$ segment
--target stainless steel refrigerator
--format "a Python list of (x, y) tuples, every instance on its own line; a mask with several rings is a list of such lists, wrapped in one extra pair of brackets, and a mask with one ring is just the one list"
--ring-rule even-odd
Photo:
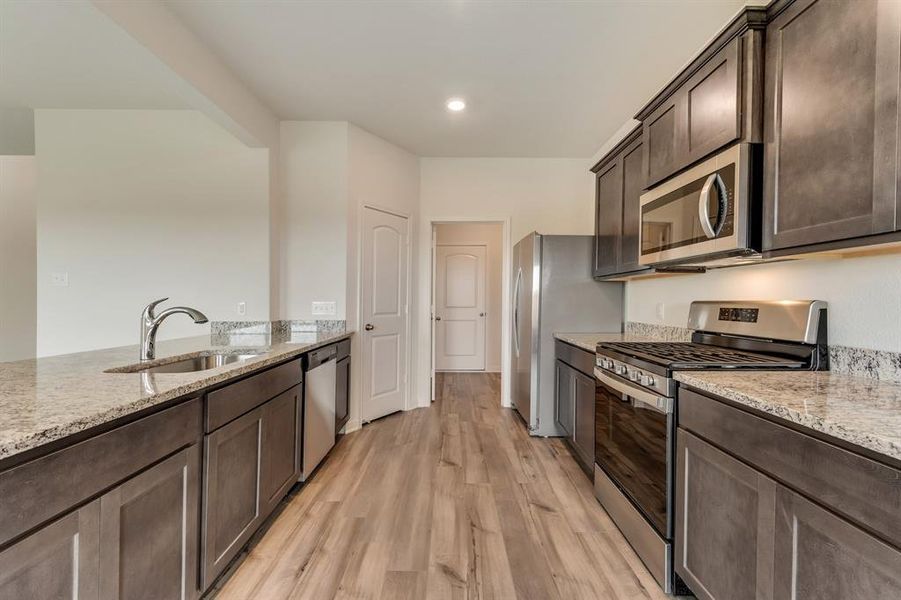
[(594, 236), (543, 235), (533, 232), (516, 244), (513, 253), (513, 279), (512, 368), (511, 395), (512, 403), (527, 425), (531, 436), (561, 436), (566, 434), (556, 426), (554, 416), (555, 332), (621, 332), (623, 319), (623, 287), (621, 283), (595, 281), (592, 276)]

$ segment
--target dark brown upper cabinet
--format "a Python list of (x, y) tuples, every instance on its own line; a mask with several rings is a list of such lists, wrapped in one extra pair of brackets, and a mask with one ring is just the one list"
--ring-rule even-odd
[(643, 145), (643, 174), (642, 187), (649, 188), (720, 149), (735, 142), (758, 142), (762, 140), (763, 61), (763, 32), (766, 21), (766, 11), (758, 7), (747, 7), (684, 69), (635, 116), (642, 123)]
[(643, 165), (641, 127), (637, 127), (629, 135), (598, 162), (592, 169), (596, 176), (595, 253), (594, 276), (598, 278), (611, 278), (624, 275), (632, 275), (649, 270), (639, 264), (640, 194), (644, 188), (642, 166)]
[(871, 236), (898, 231), (899, 183), (898, 136), (899, 114), (899, 75), (901, 71), (901, 3), (872, 0), (836, 1), (798, 0), (794, 2), (778, 2), (770, 7), (770, 22), (766, 31), (766, 64), (763, 249), (777, 255), (880, 242)]

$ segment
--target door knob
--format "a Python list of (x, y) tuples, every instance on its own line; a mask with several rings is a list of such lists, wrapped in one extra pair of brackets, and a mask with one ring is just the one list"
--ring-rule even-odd
[(372, 331), (374, 328), (375, 327), (371, 324), (366, 324), (363, 328), (367, 331)]
[(441, 317), (440, 316), (436, 316), (435, 319), (436, 321), (440, 321), (441, 319)]
[(485, 317), (486, 315), (486, 313), (484, 312), (482, 312), (478, 315), (481, 317)]

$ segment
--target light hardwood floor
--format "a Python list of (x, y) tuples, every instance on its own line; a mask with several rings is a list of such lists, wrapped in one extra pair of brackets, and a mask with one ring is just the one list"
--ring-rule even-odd
[(560, 440), (530, 438), (513, 410), (500, 408), (498, 375), (460, 373), (440, 376), (438, 400), (429, 408), (389, 416), (343, 438), (314, 478), (289, 499), (283, 510), (218, 591), (218, 599), (355, 598), (420, 599), (424, 598), (617, 599), (666, 598), (593, 496), (591, 484)]

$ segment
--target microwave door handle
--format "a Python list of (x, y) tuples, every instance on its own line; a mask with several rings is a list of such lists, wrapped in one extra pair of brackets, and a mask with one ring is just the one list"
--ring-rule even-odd
[(712, 239), (716, 238), (716, 233), (710, 220), (709, 209), (709, 205), (710, 195), (717, 181), (718, 174), (714, 173), (709, 176), (702, 187), (699, 197), (698, 206), (698, 212), (699, 220), (702, 229), (707, 238)]
[(647, 408), (665, 414), (669, 414), (673, 412), (673, 402), (671, 398), (655, 395), (642, 388), (628, 384), (605, 373), (599, 369), (595, 368), (594, 373), (595, 377), (603, 384), (622, 394), (629, 396), (632, 400), (633, 405), (637, 408)]

